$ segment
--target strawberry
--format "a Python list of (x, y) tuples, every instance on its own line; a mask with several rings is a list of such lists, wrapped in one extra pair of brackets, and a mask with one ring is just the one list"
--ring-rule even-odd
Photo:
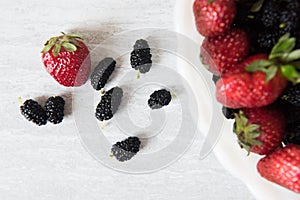
[(250, 65), (252, 63), (261, 60), (267, 60), (268, 58), (269, 57), (265, 54), (255, 54), (257, 55), (253, 55), (247, 58), (241, 62), (224, 71), (223, 76), (229, 76), (240, 73), (246, 72), (246, 67)]
[(300, 193), (300, 145), (290, 144), (283, 148), (276, 151), (269, 155), (259, 160), (257, 165), (257, 169), (260, 175), (270, 181), (280, 185), (295, 192)]
[(201, 35), (208, 37), (209, 36), (214, 36), (219, 35), (223, 33), (228, 29), (229, 29), (234, 19), (236, 11), (236, 6), (234, 0), (196, 0), (193, 5), (193, 10), (195, 18), (196, 24), (197, 29)]
[[(258, 71), (251, 73), (246, 71), (238, 72), (234, 73), (229, 71), (225, 74), (222, 77), (216, 84), (217, 95), (217, 100), (221, 103), (227, 107), (232, 108), (241, 108), (245, 107), (249, 108), (260, 107), (268, 105), (274, 102), (281, 94), (285, 88), (287, 86), (288, 82), (285, 77), (282, 76), (281, 72), (277, 72), (277, 74), (270, 80), (266, 83), (267, 76), (264, 72)], [(240, 64), (237, 69), (234, 69), (235, 71), (240, 70), (246, 67), (251, 63), (258, 61), (265, 61), (263, 55), (256, 55), (250, 57)]]
[(205, 38), (202, 44), (201, 49), (201, 53), (202, 63), (208, 66), (209, 69), (213, 74), (218, 75), (222, 74), (233, 66), (242, 61), (247, 55), (249, 53), (250, 45), (248, 36), (246, 32), (240, 29), (231, 29), (224, 34), (213, 37), (209, 37)]
[(266, 155), (271, 153), (280, 146), (284, 135), (285, 127), (286, 123), (284, 113), (280, 110), (274, 107), (262, 107), (260, 108), (247, 108), (241, 109), (239, 113), (235, 115), (235, 120), (234, 131), (237, 135), (240, 146), (248, 151), (248, 155), (251, 152), (256, 153), (262, 155)]
[(300, 49), (294, 50), (296, 40), (292, 36), (290, 39), (290, 34), (284, 34), (279, 40), (273, 48), (267, 59), (262, 55), (256, 55), (250, 57), (240, 64), (239, 64), (237, 68), (246, 68), (245, 72), (236, 72), (232, 73), (228, 72), (221, 77), (216, 84), (216, 92), (217, 100), (225, 106), (231, 108), (241, 108), (245, 107), (250, 108), (266, 106), (274, 102), (282, 93), (288, 84), (288, 80), (295, 84), (300, 83), (300, 74), (298, 70), (300, 67), (300, 63), (296, 61), (300, 60)]
[(45, 67), (48, 72), (56, 81), (62, 85), (69, 87), (74, 86), (80, 86), (84, 84), (87, 80), (89, 76), (91, 65), (90, 55), (87, 46), (81, 41), (82, 37), (76, 34), (63, 34), (57, 37), (53, 37), (47, 41), (42, 51), (42, 60)]

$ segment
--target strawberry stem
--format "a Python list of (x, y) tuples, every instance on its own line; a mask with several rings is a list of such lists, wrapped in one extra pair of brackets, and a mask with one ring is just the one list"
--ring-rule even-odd
[(77, 34), (66, 34), (63, 32), (61, 32), (62, 35), (55, 37), (50, 38), (45, 44), (43, 50), (42, 49), (41, 53), (46, 53), (50, 51), (52, 48), (52, 52), (54, 56), (58, 56), (59, 53), (61, 49), (61, 47), (64, 47), (65, 50), (69, 52), (73, 52), (76, 51), (78, 46), (80, 46), (80, 45), (77, 40), (78, 39), (83, 40), (82, 36), (81, 36)]
[(262, 145), (262, 142), (256, 139), (261, 135), (261, 131), (259, 130), (260, 126), (261, 125), (255, 124), (248, 124), (248, 119), (242, 111), (240, 111), (239, 114), (235, 114), (235, 119), (234, 132), (237, 136), (239, 145), (243, 148), (248, 152), (248, 156), (250, 153), (251, 147), (256, 145), (258, 146)]
[(293, 50), (296, 44), (296, 40), (294, 37), (290, 37), (289, 33), (284, 34), (273, 47), (268, 60), (259, 60), (252, 63), (246, 67), (246, 70), (250, 72), (261, 71), (266, 74), (266, 83), (267, 83), (274, 78), (279, 69), (283, 75), (290, 81), (295, 84), (300, 83), (300, 74), (297, 70), (300, 66), (300, 65), (296, 64), (300, 57), (300, 49)]

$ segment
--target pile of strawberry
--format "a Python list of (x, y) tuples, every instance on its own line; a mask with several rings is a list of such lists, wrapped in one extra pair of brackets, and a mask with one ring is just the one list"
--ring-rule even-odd
[[(300, 49), (297, 49), (300, 30), (300, 12), (292, 10), (300, 8), (299, 0), (238, 0), (195, 0), (193, 7), (197, 30), (205, 38), (201, 47), (201, 61), (214, 75), (214, 81), (216, 81), (216, 97), (219, 102), (224, 105), (226, 117), (233, 117), (235, 121), (233, 130), (237, 136), (239, 145), (250, 152), (265, 156), (257, 164), (257, 169), (261, 176), (295, 192), (300, 193), (300, 91)], [(278, 12), (274, 9), (282, 9), (282, 12)]]

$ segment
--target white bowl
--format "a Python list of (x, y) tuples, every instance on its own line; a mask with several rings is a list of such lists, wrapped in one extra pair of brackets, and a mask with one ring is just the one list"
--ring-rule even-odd
[[(222, 129), (222, 134), (220, 137), (218, 142), (213, 150), (216, 156), (223, 166), (232, 174), (244, 182), (255, 197), (259, 200), (280, 200), (284, 199), (291, 200), (300, 200), (300, 195), (262, 178), (258, 173), (256, 169), (256, 164), (261, 157), (252, 153), (250, 156), (246, 156), (246, 151), (241, 149), (237, 143), (237, 140), (232, 131), (232, 121), (226, 121)], [(195, 25), (192, 8), (194, 0), (177, 0), (175, 11), (175, 16), (174, 18), (176, 31), (190, 38), (199, 44), (199, 51), (203, 37), (199, 35), (195, 27)], [(200, 97), (201, 95), (201, 88), (198, 87), (198, 82), (191, 83), (197, 90)], [(207, 132), (207, 127), (200, 127), (201, 132)], [(199, 52), (193, 52), (195, 57), (199, 57)], [(212, 100), (202, 98), (201, 101), (210, 101)], [(182, 65), (181, 68), (185, 68)], [(191, 67), (185, 67), (188, 69)]]

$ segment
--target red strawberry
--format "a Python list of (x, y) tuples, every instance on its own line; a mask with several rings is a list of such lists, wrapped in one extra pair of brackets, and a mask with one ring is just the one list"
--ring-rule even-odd
[(193, 10), (195, 18), (196, 24), (197, 29), (201, 35), (208, 37), (209, 36), (214, 36), (219, 35), (223, 33), (228, 29), (229, 29), (234, 19), (236, 11), (236, 6), (234, 0), (196, 0), (193, 5)]
[(63, 33), (63, 35), (56, 37), (54, 37), (47, 41), (43, 50), (42, 51), (42, 57), (43, 63), (46, 69), (54, 79), (62, 85), (69, 87), (72, 86), (80, 86), (84, 84), (88, 79), (91, 67), (91, 63), (89, 51), (86, 45), (81, 41), (82, 37), (78, 35), (74, 34), (67, 34), (67, 35)]
[(246, 67), (250, 65), (252, 63), (259, 60), (267, 60), (268, 58), (269, 57), (265, 54), (258, 54), (249, 57), (242, 62), (237, 64), (233, 66), (227, 70), (224, 71), (223, 76), (226, 74), (226, 76), (230, 76), (234, 74), (241, 73), (245, 72), (246, 71)]
[(260, 175), (270, 181), (280, 185), (295, 192), (300, 193), (300, 146), (298, 145), (290, 144), (285, 147), (276, 151), (260, 160), (257, 165), (257, 168)]
[(264, 107), (260, 108), (246, 108), (241, 110), (239, 114), (236, 114), (236, 121), (234, 127), (234, 131), (238, 137), (240, 146), (248, 151), (248, 153), (253, 152), (262, 155), (266, 155), (271, 153), (279, 147), (281, 146), (282, 139), (284, 134), (286, 121), (285, 120), (284, 113), (280, 110), (276, 108), (272, 107)]
[[(287, 79), (283, 77), (280, 71), (266, 71), (267, 72), (257, 71), (253, 72), (253, 73), (245, 71), (246, 72), (236, 73), (233, 74), (229, 72), (223, 75), (216, 84), (216, 92), (217, 100), (221, 103), (227, 107), (232, 108), (243, 108), (245, 107), (249, 108), (260, 107), (268, 105), (274, 102), (281, 94), (287, 85), (288, 83)], [(246, 67), (250, 63), (265, 62), (263, 61), (269, 62), (266, 60), (262, 59), (261, 60), (262, 56), (254, 56), (256, 57), (251, 57), (245, 60), (239, 67)]]
[(233, 66), (240, 62), (246, 57), (249, 52), (250, 46), (248, 35), (245, 31), (238, 29), (231, 29), (223, 34), (215, 37), (211, 37), (205, 38), (202, 44), (201, 49), (201, 55), (202, 61), (204, 65), (208, 65), (210, 71), (216, 75), (222, 74)]

